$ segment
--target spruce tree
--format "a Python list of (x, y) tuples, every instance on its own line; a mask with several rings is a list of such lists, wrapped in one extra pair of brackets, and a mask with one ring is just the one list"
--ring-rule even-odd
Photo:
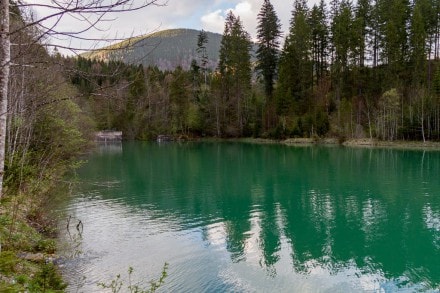
[(320, 5), (314, 5), (312, 9), (309, 17), (309, 21), (311, 29), (312, 53), (313, 66), (314, 74), (314, 79), (318, 85), (320, 79), (324, 76), (326, 69), (327, 65), (328, 45), (328, 30), (326, 14), (326, 5), (324, 0), (321, 0)]
[(289, 34), (286, 38), (283, 51), (280, 58), (279, 75), (278, 108), (278, 115), (286, 115), (289, 107), (293, 106), (296, 113), (301, 115), (306, 110), (307, 104), (306, 99), (308, 98), (310, 89), (312, 84), (312, 70), (313, 70), (310, 53), (311, 43), (311, 30), (308, 21), (308, 10), (306, 1), (302, 0), (296, 0), (291, 20)]
[(199, 56), (200, 64), (199, 66), (202, 72), (203, 73), (205, 86), (206, 86), (207, 82), (207, 72), (208, 58), (206, 45), (208, 42), (208, 37), (207, 33), (203, 30), (198, 34), (197, 48), (196, 50)]
[[(331, 28), (332, 34), (332, 45), (334, 49), (333, 55), (332, 74), (332, 81), (334, 89), (334, 94), (336, 102), (339, 105), (344, 95), (343, 91), (349, 81), (349, 67), (353, 51), (352, 48), (352, 43), (353, 35), (352, 37), (353, 17), (353, 8), (350, 1), (346, 0), (342, 0), (339, 4), (341, 6), (335, 8), (337, 9), (333, 15)], [(340, 121), (340, 116), (338, 113), (338, 121)]]
[(420, 84), (423, 80), (423, 75), (425, 71), (426, 55), (426, 42), (427, 36), (426, 25), (425, 20), (422, 13), (424, 1), (417, 1), (414, 7), (413, 13), (411, 21), (410, 45), (411, 49), (411, 54), (410, 59), (412, 67), (412, 82), (416, 85)]
[(256, 68), (261, 74), (263, 76), (265, 88), (265, 93), (268, 99), (271, 99), (273, 94), (274, 82), (276, 75), (278, 59), (278, 52), (280, 44), (279, 39), (281, 35), (281, 25), (273, 6), (269, 0), (264, 0), (263, 4), (257, 18), (258, 20), (257, 32), (258, 44), (257, 54), (258, 64)]
[(410, 16), (411, 12), (409, 0), (378, 0), (379, 15), (382, 38), (380, 46), (382, 50), (382, 62), (387, 64), (388, 72), (387, 76), (389, 79), (388, 83), (392, 86), (395, 86), (394, 82), (400, 79), (404, 70), (404, 65), (408, 58), (408, 50), (409, 40), (408, 24), (410, 21)]
[[(246, 121), (245, 112), (246, 100), (249, 96), (251, 85), (251, 76), (252, 78), (250, 53), (251, 43), (249, 34), (244, 30), (243, 25), (239, 17), (237, 17), (230, 11), (226, 18), (224, 33), (222, 38), (220, 50), (219, 70), (221, 82), (221, 89), (220, 93), (221, 97), (220, 109), (216, 110), (218, 116), (217, 118), (220, 122), (218, 127), (227, 124), (229, 129), (228, 133), (222, 133), (231, 136), (235, 136), (242, 135)], [(216, 133), (221, 133), (218, 129)]]
[(359, 0), (355, 9), (355, 16), (353, 34), (353, 47), (354, 45), (356, 63), (362, 68), (365, 64), (367, 53), (366, 55), (368, 33), (368, 29), (370, 24), (371, 6), (371, 0)]

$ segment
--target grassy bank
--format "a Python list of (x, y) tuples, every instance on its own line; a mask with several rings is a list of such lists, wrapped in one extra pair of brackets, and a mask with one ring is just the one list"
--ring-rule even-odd
[[(65, 173), (79, 165), (77, 158), (90, 147), (90, 133), (92, 128), (87, 118), (73, 101), (67, 100), (41, 108), (38, 118), (33, 123), (35, 129), (30, 137), (22, 142), (18, 141), (15, 146), (8, 148), (5, 164), (4, 194), (0, 201), (0, 241), (1, 245), (0, 262), (0, 292), (62, 292), (65, 286), (54, 263), (58, 260), (55, 255), (57, 234), (55, 221), (51, 219), (51, 212), (48, 203), (54, 201), (59, 183)], [(19, 134), (24, 130), (13, 129)]]
[(66, 286), (57, 270), (55, 263), (57, 259), (56, 254), (56, 240), (57, 234), (55, 221), (51, 218), (47, 208), (47, 203), (51, 198), (55, 181), (51, 180), (32, 182), (21, 192), (7, 195), (2, 198), (0, 205), (0, 239), (1, 243), (0, 264), (0, 292), (62, 292)]

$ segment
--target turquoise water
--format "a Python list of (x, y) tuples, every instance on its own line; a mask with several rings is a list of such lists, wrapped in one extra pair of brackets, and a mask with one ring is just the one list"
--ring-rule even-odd
[[(220, 143), (189, 143), (185, 144), (127, 143), (99, 148), (78, 172), (74, 195), (63, 208), (68, 216), (72, 216), (69, 239), (74, 240), (77, 256), (64, 264), (63, 270), (70, 283), (70, 292), (103, 292), (96, 283), (111, 281), (118, 273), (126, 283), (128, 267), (134, 267), (133, 280), (146, 287), (150, 279), (158, 277), (165, 262), (169, 263), (168, 275), (162, 292), (387, 292), (440, 291), (440, 152), (332, 147), (295, 147), (224, 142)], [(80, 236), (74, 225), (80, 219), (84, 227)]]

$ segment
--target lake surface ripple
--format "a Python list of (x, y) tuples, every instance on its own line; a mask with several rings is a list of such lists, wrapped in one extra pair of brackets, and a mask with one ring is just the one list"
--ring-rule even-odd
[[(128, 267), (134, 267), (133, 281), (148, 288), (148, 281), (159, 276), (165, 262), (169, 263), (168, 275), (161, 292), (440, 292), (440, 152), (332, 147), (295, 147), (224, 142), (220, 143), (187, 143), (183, 144), (129, 143), (114, 146), (101, 146), (78, 172), (73, 196), (59, 207), (71, 221), (69, 232), (63, 235), (63, 242), (72, 244), (66, 253), (77, 255), (63, 263), (63, 272), (70, 285), (70, 292), (104, 292), (96, 283), (109, 282), (119, 274), (126, 285)], [(79, 220), (83, 223), (80, 234), (74, 226)]]

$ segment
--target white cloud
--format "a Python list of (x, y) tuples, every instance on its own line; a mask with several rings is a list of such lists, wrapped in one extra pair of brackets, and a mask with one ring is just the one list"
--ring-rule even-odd
[[(218, 9), (212, 12), (209, 12), (201, 17), (201, 23), (204, 29), (213, 32), (222, 33), (224, 28), (225, 17), (229, 11), (233, 11), (234, 15), (239, 16), (246, 30), (253, 36), (255, 32), (256, 22), (256, 17), (258, 13), (259, 7), (249, 1), (243, 1), (236, 4), (235, 7), (227, 9)], [(258, 1), (253, 1), (254, 2), (260, 2)]]
[(224, 18), (223, 11), (219, 9), (215, 11), (202, 16), (201, 18), (202, 28), (207, 31), (218, 33), (223, 33), (224, 23)]
[(237, 4), (233, 10), (232, 8), (232, 12), (236, 15), (239, 16), (246, 30), (251, 36), (253, 39), (255, 36), (256, 32), (257, 20), (256, 22), (257, 15), (261, 7), (254, 2), (261, 2), (259, 1), (245, 1)]
[[(230, 1), (222, 0), (223, 4), (226, 5), (228, 1), (231, 6), (232, 7), (220, 10), (209, 11), (201, 17), (201, 23), (204, 29), (207, 30), (219, 33), (223, 33), (225, 18), (228, 11), (232, 11), (235, 15), (240, 17), (245, 29), (251, 36), (254, 40), (256, 38), (257, 16), (264, 1), (260, 0)], [(273, 0), (272, 3), (282, 26), (282, 30), (284, 31), (288, 30), (291, 13), (293, 6), (293, 1), (279, 0)], [(309, 6), (310, 4), (319, 0), (310, 1)], [(235, 2), (235, 4), (229, 2)]]

